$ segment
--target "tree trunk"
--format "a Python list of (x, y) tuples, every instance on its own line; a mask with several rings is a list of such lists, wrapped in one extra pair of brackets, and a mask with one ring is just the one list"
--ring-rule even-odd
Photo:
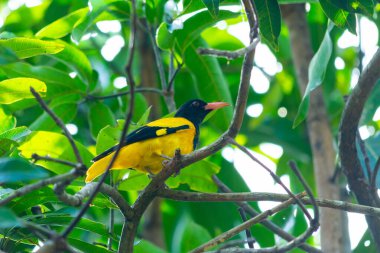
[[(340, 199), (340, 186), (332, 183), (331, 184), (330, 179), (334, 172), (336, 152), (333, 147), (333, 138), (330, 127), (323, 98), (321, 89), (317, 89), (310, 95), (310, 107), (307, 120), (308, 132), (312, 150), (314, 171), (315, 175), (318, 194), (320, 198), (333, 199)], [(291, 46), (300, 91), (304, 94), (308, 81), (308, 67), (313, 55), (311, 45), (309, 29), (306, 20), (304, 3), (295, 5), (283, 5), (281, 10), (284, 19), (289, 29)], [(350, 252), (350, 245), (347, 224), (347, 218), (344, 212), (324, 208), (320, 210), (321, 214), (320, 227), (322, 251), (332, 253)]]

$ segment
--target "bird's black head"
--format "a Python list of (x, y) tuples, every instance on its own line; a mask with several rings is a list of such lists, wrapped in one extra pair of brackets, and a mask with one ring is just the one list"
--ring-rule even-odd
[(175, 117), (182, 117), (187, 119), (192, 122), (195, 126), (197, 126), (201, 123), (208, 113), (212, 111), (213, 110), (221, 108), (228, 105), (228, 103), (222, 102), (207, 103), (199, 99), (195, 99), (187, 102), (180, 107), (175, 115)]

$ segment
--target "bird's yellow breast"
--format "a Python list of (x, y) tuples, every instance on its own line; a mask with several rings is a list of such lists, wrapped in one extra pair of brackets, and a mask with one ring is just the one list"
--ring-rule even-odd
[[(147, 126), (170, 127), (177, 127), (186, 125), (190, 128), (178, 130), (176, 133), (169, 134), (163, 129), (156, 130), (156, 137), (134, 143), (127, 145), (121, 149), (119, 154), (111, 169), (125, 169), (132, 168), (144, 172), (155, 174), (159, 172), (163, 167), (163, 162), (165, 159), (174, 157), (175, 151), (176, 149), (180, 149), (181, 154), (187, 154), (193, 151), (194, 142), (194, 138), (196, 134), (196, 130), (193, 124), (185, 118), (164, 118), (149, 123)], [(89, 182), (101, 174), (103, 174), (111, 159), (114, 153), (110, 153), (110, 154), (97, 161), (88, 169), (87, 174), (86, 182)]]

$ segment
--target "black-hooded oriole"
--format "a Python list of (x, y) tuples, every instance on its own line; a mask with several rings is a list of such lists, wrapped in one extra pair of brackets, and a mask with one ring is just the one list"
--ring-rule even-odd
[[(179, 108), (174, 117), (158, 119), (147, 124), (128, 134), (118, 156), (111, 169), (127, 169), (132, 168), (144, 172), (154, 174), (158, 173), (163, 167), (163, 161), (174, 156), (175, 150), (180, 149), (181, 154), (186, 154), (190, 153), (195, 149), (199, 136), (199, 126), (207, 114), (212, 111), (228, 105), (228, 103), (220, 102), (207, 103), (199, 99), (195, 99), (187, 102)], [(114, 146), (99, 155), (93, 159), (93, 163), (87, 172), (86, 182), (90, 182), (100, 175), (104, 173), (117, 147), (118, 146)]]

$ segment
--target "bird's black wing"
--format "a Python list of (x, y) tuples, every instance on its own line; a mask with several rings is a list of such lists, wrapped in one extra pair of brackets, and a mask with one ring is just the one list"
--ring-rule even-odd
[[(191, 127), (188, 125), (180, 125), (182, 126), (174, 127), (151, 126), (144, 126), (139, 128), (127, 135), (123, 144), (123, 146), (124, 146), (141, 141), (153, 138), (161, 137), (166, 135), (175, 133), (180, 130), (188, 129)], [(116, 151), (118, 145), (115, 145), (92, 159), (93, 162), (97, 161), (112, 153), (112, 152)]]

